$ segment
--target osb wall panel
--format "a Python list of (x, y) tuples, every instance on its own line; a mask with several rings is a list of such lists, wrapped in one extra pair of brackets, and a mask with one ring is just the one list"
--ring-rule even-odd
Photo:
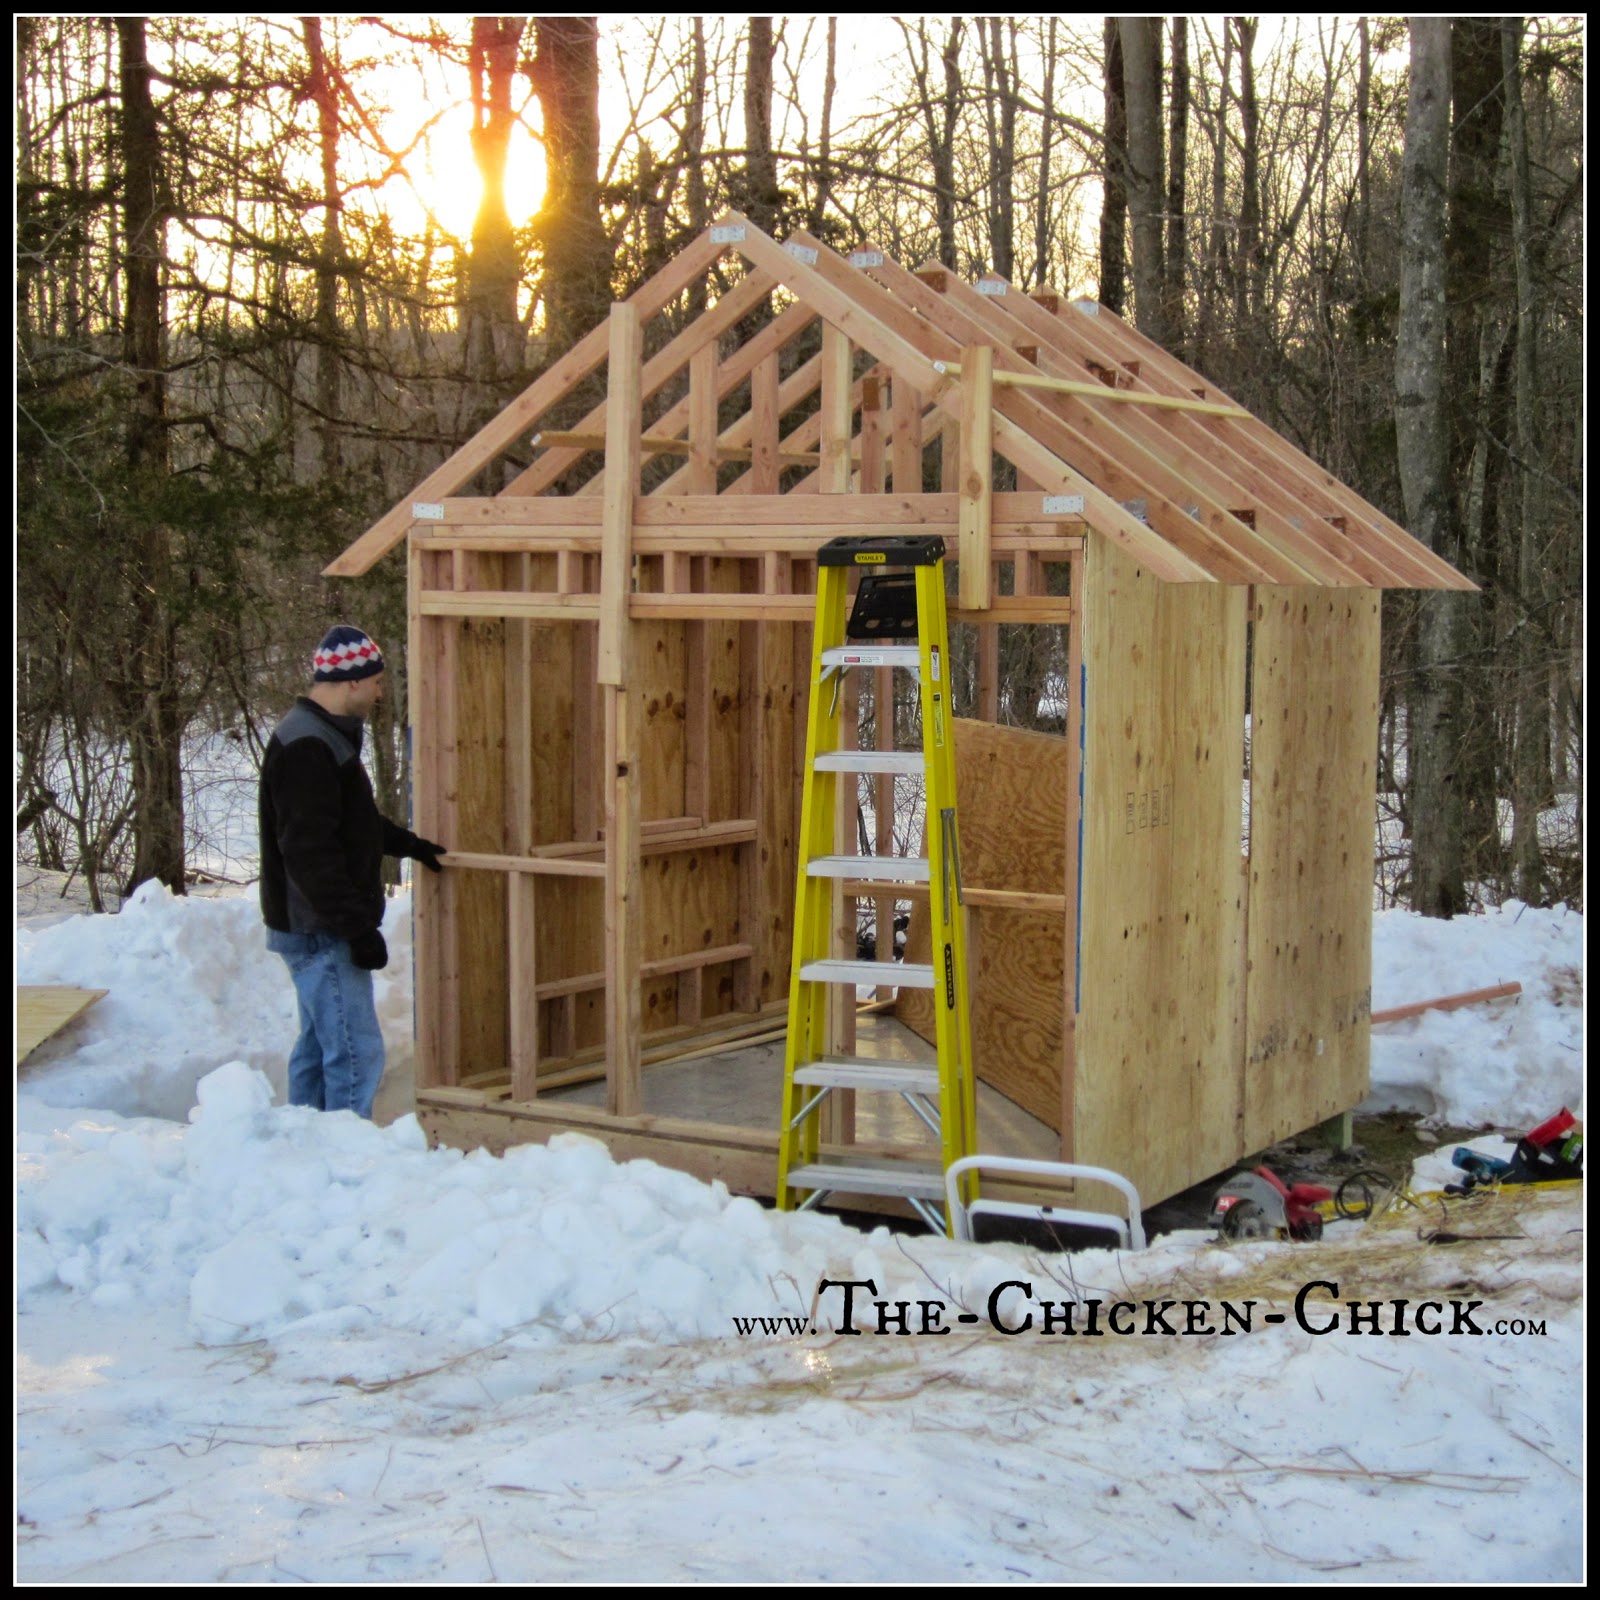
[(1243, 1142), (1256, 1149), (1348, 1109), (1365, 1097), (1369, 1083), (1374, 763), (1378, 736), (1379, 597), (1370, 591), (1257, 588), (1254, 613), (1248, 1010)]
[(1245, 885), (1240, 860), (1246, 590), (1218, 585), (1164, 585), (1097, 535), (1087, 551), (1083, 649), (1086, 675), (1081, 1010), (1077, 1020), (1072, 1159), (1123, 1171), (1149, 1205), (1223, 1168), (1238, 1155), (1244, 998)]
[[(1062, 1113), (1063, 915), (969, 906), (969, 977), (976, 1076), (1059, 1132)], [(966, 887), (1059, 894), (1064, 890), (1068, 751), (1063, 738), (963, 719), (954, 720), (959, 837), (963, 882)], [(929, 991), (901, 989), (896, 1006), (897, 1018), (931, 1041), (935, 1030)], [(915, 907), (907, 933), (906, 960), (927, 962), (930, 948), (927, 906)]]

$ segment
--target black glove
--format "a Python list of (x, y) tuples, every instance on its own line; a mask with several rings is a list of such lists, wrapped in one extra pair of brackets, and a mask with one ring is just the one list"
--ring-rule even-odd
[(412, 857), (433, 872), (438, 873), (442, 871), (441, 858), (446, 852), (445, 847), (414, 835), (414, 842), (411, 852)]
[(387, 945), (380, 930), (374, 929), (357, 936), (350, 941), (352, 963), (361, 970), (375, 971), (384, 968), (388, 961)]

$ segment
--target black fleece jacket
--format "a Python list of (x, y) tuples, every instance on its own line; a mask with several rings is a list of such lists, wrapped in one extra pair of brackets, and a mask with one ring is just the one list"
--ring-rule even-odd
[(381, 857), (413, 855), (418, 837), (381, 816), (360, 757), (363, 729), (360, 719), (335, 716), (302, 696), (279, 725), (266, 747), (259, 792), (261, 858), (260, 899), (267, 927), (293, 933), (325, 932), (351, 940), (380, 927), (384, 908)]

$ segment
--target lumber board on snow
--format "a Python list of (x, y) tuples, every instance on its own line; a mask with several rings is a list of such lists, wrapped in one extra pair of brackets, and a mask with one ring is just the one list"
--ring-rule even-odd
[(1510, 982), (1474, 990), (1411, 1003), (1370, 1013), (1370, 1022), (1375, 1025), (1410, 1019), (1430, 1010), (1452, 1010), (1475, 1004), (1486, 1004), (1501, 1000), (1513, 1000), (1520, 997), (1523, 988), (1519, 982)]
[(109, 990), (64, 986), (19, 986), (16, 991), (17, 1064), (19, 1068), (30, 1053), (106, 995)]

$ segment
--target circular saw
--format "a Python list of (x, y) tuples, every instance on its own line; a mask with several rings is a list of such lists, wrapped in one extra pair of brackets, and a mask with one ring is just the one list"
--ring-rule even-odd
[(1318, 1206), (1332, 1199), (1332, 1191), (1319, 1185), (1304, 1183), (1286, 1185), (1264, 1165), (1252, 1171), (1241, 1171), (1229, 1177), (1214, 1197), (1210, 1218), (1221, 1238), (1232, 1241), (1291, 1238), (1298, 1241), (1313, 1240), (1322, 1236), (1323, 1218)]

